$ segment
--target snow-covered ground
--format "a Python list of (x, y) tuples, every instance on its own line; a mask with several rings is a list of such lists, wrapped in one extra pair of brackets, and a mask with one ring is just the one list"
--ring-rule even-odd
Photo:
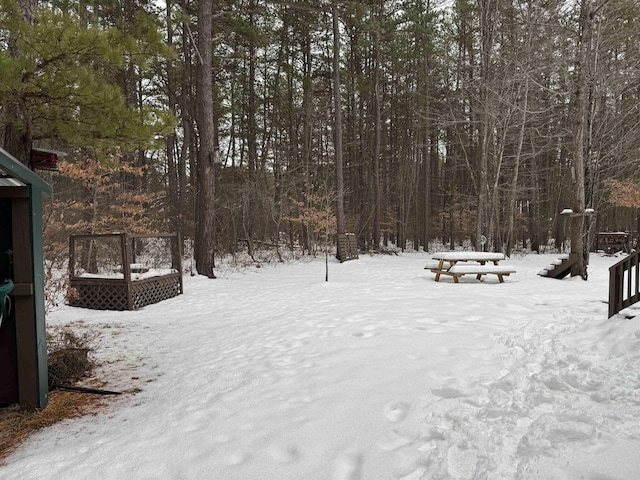
[(449, 276), (436, 284), (433, 273), (423, 269), (429, 254), (363, 257), (343, 264), (331, 260), (329, 282), (325, 284), (323, 260), (219, 273), (219, 280), (185, 276), (185, 294), (135, 312), (104, 312), (65, 307), (51, 314), (50, 323), (98, 331), (98, 377), (115, 390), (141, 389), (140, 393), (121, 396), (99, 414), (64, 422), (35, 435), (0, 467), (0, 479), (136, 479), (289, 480), (452, 479), (539, 479), (634, 480), (640, 478), (640, 322), (620, 314), (607, 320), (608, 268), (618, 259), (592, 255), (588, 282), (578, 279), (553, 280), (535, 274), (556, 257), (534, 254), (504, 261), (518, 270), (500, 285), (494, 275), (481, 282), (465, 277), (456, 285)]

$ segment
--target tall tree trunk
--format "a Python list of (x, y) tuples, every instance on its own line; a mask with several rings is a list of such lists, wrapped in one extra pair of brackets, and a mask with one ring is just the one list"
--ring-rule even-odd
[(332, 4), (333, 36), (333, 93), (335, 121), (334, 134), (335, 138), (334, 140), (336, 171), (336, 191), (337, 233), (341, 234), (345, 233), (344, 206), (344, 187), (343, 164), (342, 127), (342, 113), (340, 89), (340, 34), (338, 14), (336, 1), (334, 0)]
[(375, 251), (379, 248), (380, 241), (381, 199), (380, 157), (381, 153), (381, 106), (380, 83), (380, 28), (379, 23), (382, 19), (379, 19), (374, 35), (375, 64), (374, 65), (374, 91), (375, 113), (375, 142), (373, 156), (374, 190), (373, 242), (373, 247)]
[[(249, 174), (249, 181), (247, 193), (248, 197), (246, 201), (247, 207), (243, 215), (243, 227), (247, 241), (248, 253), (253, 259), (254, 251), (254, 229), (257, 229), (256, 212), (258, 204), (259, 174), (258, 170), (257, 127), (256, 77), (257, 49), (253, 34), (251, 34), (249, 40), (248, 52), (249, 62), (248, 76), (246, 80), (247, 84), (247, 147)], [(256, 6), (254, 0), (249, 0), (248, 8), (249, 12), (248, 17), (248, 21), (251, 29), (255, 27), (254, 11)]]
[(194, 249), (196, 265), (199, 274), (214, 278), (215, 231), (214, 214), (215, 184), (216, 141), (214, 123), (212, 71), (212, 16), (213, 0), (201, 0), (198, 4), (198, 51), (200, 56), (198, 62), (196, 87), (197, 105), (197, 121), (199, 141), (198, 160), (198, 190), (196, 194), (196, 235)]
[(586, 219), (585, 214), (586, 201), (585, 186), (585, 172), (586, 168), (585, 155), (586, 146), (590, 144), (590, 132), (587, 127), (588, 109), (588, 93), (590, 82), (590, 62), (593, 51), (592, 43), (594, 19), (600, 9), (604, 7), (611, 0), (602, 0), (599, 5), (594, 7), (591, 0), (582, 0), (580, 7), (579, 34), (577, 45), (575, 68), (576, 73), (574, 101), (573, 139), (572, 143), (573, 175), (574, 192), (573, 207), (574, 213), (571, 224), (571, 252), (577, 254), (578, 262), (571, 272), (573, 276), (579, 275), (586, 281), (589, 250), (589, 245), (585, 237), (589, 234), (585, 230)]
[[(248, 54), (249, 58), (248, 87), (247, 123), (248, 135), (247, 141), (249, 170), (251, 180), (255, 181), (257, 177), (256, 171), (258, 167), (257, 140), (257, 132), (256, 115), (257, 111), (256, 98), (256, 43), (252, 34), (249, 41), (249, 49)], [(252, 29), (254, 26), (254, 20), (255, 0), (250, 0), (248, 5), (249, 13), (249, 24)]]
[[(179, 182), (179, 189), (178, 210), (180, 231), (186, 233), (187, 220), (193, 220), (188, 230), (189, 238), (193, 238), (193, 245), (195, 248), (195, 193), (187, 199), (187, 192), (197, 192), (198, 188), (197, 184), (198, 176), (196, 165), (197, 147), (197, 140), (195, 132), (195, 101), (193, 93), (194, 73), (193, 59), (198, 57), (194, 52), (195, 47), (189, 26), (186, 21), (183, 21), (181, 32), (184, 60), (181, 82), (180, 108), (182, 117), (182, 127), (184, 136), (177, 165)], [(183, 12), (188, 10), (188, 0), (179, 0), (180, 7)]]
[(512, 189), (510, 193), (509, 205), (507, 213), (508, 217), (507, 240), (505, 255), (510, 256), (515, 242), (514, 227), (516, 205), (517, 193), (517, 188), (519, 177), (519, 171), (526, 127), (527, 114), (528, 110), (529, 90), (529, 77), (527, 76), (525, 81), (524, 92), (524, 97), (522, 111), (522, 122), (516, 148), (512, 184)]
[(479, 242), (479, 240), (484, 233), (491, 235), (492, 231), (488, 231), (491, 202), (489, 188), (488, 170), (489, 166), (489, 153), (493, 131), (491, 127), (493, 122), (489, 110), (489, 104), (492, 74), (492, 55), (494, 38), (495, 20), (494, 15), (496, 7), (495, 0), (479, 0), (480, 27), (481, 39), (480, 62), (480, 88), (479, 93), (480, 103), (478, 112), (480, 121), (478, 163), (478, 213), (475, 242)]
[[(176, 165), (176, 153), (175, 149), (176, 137), (173, 131), (165, 137), (165, 144), (167, 164), (168, 188), (168, 207), (170, 230), (182, 233), (179, 218), (178, 203), (179, 205), (178, 175)], [(169, 59), (166, 63), (167, 74), (167, 100), (169, 109), (175, 116), (176, 110), (175, 77), (173, 65), (173, 60)], [(166, 0), (166, 12), (167, 44), (171, 49), (173, 46), (173, 40), (174, 30), (172, 22), (172, 5), (171, 0)]]
[(576, 75), (574, 97), (574, 112), (572, 154), (573, 164), (572, 171), (573, 191), (574, 195), (573, 202), (574, 215), (571, 222), (571, 252), (579, 255), (577, 264), (572, 270), (572, 275), (579, 275), (586, 280), (587, 259), (584, 254), (584, 218), (582, 214), (585, 208), (584, 161), (584, 143), (586, 104), (586, 93), (587, 83), (586, 66), (591, 27), (591, 10), (590, 0), (582, 0), (580, 15), (580, 30), (578, 39), (575, 65)]

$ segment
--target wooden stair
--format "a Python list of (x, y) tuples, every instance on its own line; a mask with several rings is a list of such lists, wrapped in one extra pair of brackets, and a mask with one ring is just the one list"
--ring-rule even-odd
[(573, 266), (577, 263), (578, 255), (574, 253), (562, 255), (556, 260), (538, 272), (538, 275), (551, 278), (562, 279), (571, 273)]

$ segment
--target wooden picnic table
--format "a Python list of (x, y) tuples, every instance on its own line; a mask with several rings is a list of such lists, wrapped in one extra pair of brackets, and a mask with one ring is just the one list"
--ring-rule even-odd
[(483, 275), (492, 274), (497, 275), (500, 283), (504, 283), (504, 276), (507, 276), (511, 273), (515, 273), (515, 269), (511, 266), (499, 265), (499, 261), (504, 260), (504, 255), (501, 253), (485, 252), (449, 251), (447, 252), (438, 252), (433, 254), (432, 258), (438, 261), (438, 265), (424, 267), (429, 269), (436, 274), (435, 281), (439, 281), (441, 275), (448, 275), (452, 276), (455, 283), (458, 283), (459, 278), (465, 275), (470, 274), (476, 275), (477, 280), (481, 280)]

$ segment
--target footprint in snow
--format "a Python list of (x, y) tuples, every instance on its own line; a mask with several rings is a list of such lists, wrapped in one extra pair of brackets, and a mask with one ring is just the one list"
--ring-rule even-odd
[(416, 470), (398, 479), (399, 480), (423, 480), (423, 476), (426, 472), (426, 468), (421, 467)]
[(410, 405), (404, 402), (391, 402), (384, 406), (384, 414), (387, 419), (391, 422), (399, 422), (405, 419), (407, 415), (410, 408)]
[(378, 444), (381, 449), (387, 451), (393, 451), (406, 446), (412, 443), (412, 439), (394, 430), (387, 434), (382, 437)]
[(290, 446), (272, 445), (269, 449), (269, 453), (272, 458), (277, 462), (283, 464), (289, 464), (294, 462), (298, 460), (301, 455), (298, 449), (294, 446)]
[(376, 334), (375, 332), (367, 331), (368, 332), (356, 331), (358, 332), (353, 332), (352, 331), (351, 336), (359, 338), (369, 338), (375, 336)]
[(245, 463), (249, 460), (250, 456), (247, 452), (236, 452), (226, 457), (226, 464), (230, 466), (237, 466), (241, 465)]
[(343, 452), (338, 457), (336, 461), (333, 479), (336, 480), (361, 480), (363, 458), (361, 454), (356, 452)]
[(449, 387), (445, 387), (438, 389), (432, 389), (431, 392), (435, 395), (442, 398), (449, 399), (469, 396), (467, 394), (455, 388)]

